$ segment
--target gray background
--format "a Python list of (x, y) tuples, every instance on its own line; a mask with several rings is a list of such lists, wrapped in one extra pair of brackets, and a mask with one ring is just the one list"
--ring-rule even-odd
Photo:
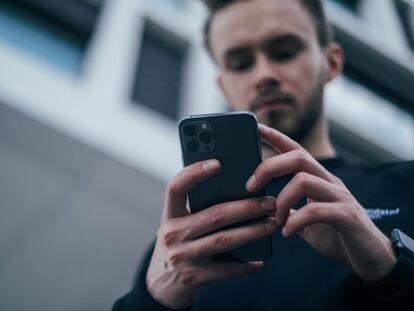
[(0, 310), (32, 310), (45, 305), (48, 310), (108, 310), (116, 298), (122, 295), (129, 289), (140, 257), (155, 235), (163, 199), (164, 184), (132, 168), (75, 141), (5, 106), (0, 104)]

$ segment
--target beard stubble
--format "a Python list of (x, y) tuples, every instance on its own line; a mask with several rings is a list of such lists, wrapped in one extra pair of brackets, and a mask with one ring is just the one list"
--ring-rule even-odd
[[(293, 114), (287, 115), (285, 111), (271, 111), (266, 114), (264, 118), (266, 124), (288, 136), (299, 143), (305, 140), (311, 131), (315, 128), (323, 114), (323, 100), (324, 78), (322, 74), (310, 95), (301, 107), (296, 101), (290, 112), (293, 111)], [(287, 120), (286, 118), (292, 118), (291, 120)]]

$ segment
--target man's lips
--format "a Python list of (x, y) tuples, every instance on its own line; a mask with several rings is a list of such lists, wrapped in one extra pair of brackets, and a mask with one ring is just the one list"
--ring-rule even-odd
[(255, 111), (255, 114), (259, 116), (270, 112), (282, 111), (287, 109), (291, 106), (282, 104), (278, 104), (270, 105), (270, 104), (261, 107)]
[(271, 111), (276, 111), (288, 109), (293, 104), (285, 99), (267, 99), (269, 100), (264, 100), (259, 103), (253, 107), (252, 111), (255, 113), (265, 113)]

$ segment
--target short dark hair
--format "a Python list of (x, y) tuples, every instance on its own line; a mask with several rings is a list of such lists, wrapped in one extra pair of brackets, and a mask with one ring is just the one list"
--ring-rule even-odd
[[(298, 0), (302, 5), (310, 14), (314, 22), (316, 30), (318, 41), (322, 48), (326, 47), (332, 40), (332, 30), (330, 25), (327, 20), (321, 0)], [(209, 11), (209, 15), (205, 24), (204, 29), (204, 42), (206, 47), (210, 53), (212, 53), (210, 41), (210, 32), (211, 24), (212, 20), (216, 13), (231, 4), (241, 1), (247, 1), (245, 0), (201, 0), (207, 7)], [(284, 0), (287, 1), (293, 1), (291, 0)]]

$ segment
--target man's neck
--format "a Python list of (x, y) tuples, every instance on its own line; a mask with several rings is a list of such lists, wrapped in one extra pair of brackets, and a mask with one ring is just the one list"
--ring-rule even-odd
[(312, 131), (301, 141), (299, 141), (302, 147), (306, 149), (314, 158), (318, 159), (322, 159), (336, 157), (337, 154), (330, 140), (328, 122), (325, 116), (323, 114), (319, 121)]

